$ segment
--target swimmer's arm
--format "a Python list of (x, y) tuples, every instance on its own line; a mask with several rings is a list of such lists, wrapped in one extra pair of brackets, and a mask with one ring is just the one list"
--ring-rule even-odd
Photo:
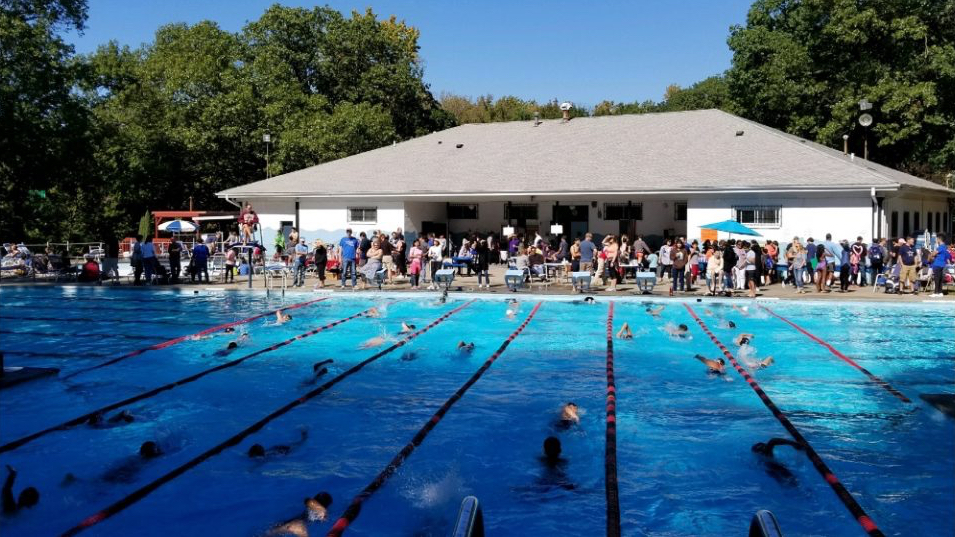
[(789, 439), (781, 438), (771, 438), (766, 444), (768, 450), (771, 455), (773, 450), (777, 445), (789, 445), (795, 449), (800, 451), (804, 449), (802, 444)]
[(17, 507), (13, 494), (12, 489), (17, 473), (15, 469), (9, 465), (7, 465), (8, 474), (3, 486), (2, 493), (3, 512), (8, 513), (17, 512)]
[(694, 356), (694, 358), (705, 364), (708, 360), (707, 358), (701, 355), (698, 354)]

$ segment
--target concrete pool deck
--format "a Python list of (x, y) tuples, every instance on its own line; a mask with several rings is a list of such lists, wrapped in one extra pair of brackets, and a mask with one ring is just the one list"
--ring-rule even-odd
[[(778, 284), (758, 288), (757, 298), (797, 300), (803, 299), (840, 301), (844, 300), (901, 303), (955, 303), (955, 292), (949, 292), (945, 297), (932, 297), (927, 293), (898, 295), (885, 293), (870, 286), (863, 288), (852, 286), (847, 293), (842, 293), (836, 288), (830, 292), (817, 293), (814, 286), (806, 285), (806, 294), (797, 294), (792, 285), (784, 288)], [(466, 292), (492, 296), (501, 295), (514, 296), (504, 283), (505, 266), (492, 265), (489, 271), (492, 283), (490, 289), (478, 289), (476, 276), (456, 276), (451, 288), (452, 292)], [(595, 278), (589, 294), (604, 297), (615, 297), (644, 296), (657, 299), (669, 297), (669, 279), (664, 283), (658, 282), (650, 295), (642, 295), (631, 278), (617, 286), (616, 292), (606, 291), (606, 286), (598, 284)], [(184, 282), (156, 287), (162, 289), (200, 289), (211, 288), (234, 291), (249, 290), (249, 277), (237, 276), (235, 282), (227, 283), (214, 279), (209, 283), (194, 283)], [(577, 296), (570, 283), (553, 281), (549, 283), (533, 282), (528, 284), (516, 294), (562, 295)], [(0, 287), (18, 285), (75, 285), (92, 286), (97, 284), (88, 283), (37, 281), (10, 278), (5, 280)], [(418, 290), (411, 290), (407, 278), (399, 278), (393, 283), (387, 283), (382, 286), (382, 291), (405, 292), (426, 292), (426, 285)], [(319, 280), (310, 272), (303, 287), (297, 288), (291, 286), (291, 275), (287, 278), (288, 291), (312, 291)], [(342, 292), (339, 281), (329, 276), (322, 291), (353, 293), (361, 293), (360, 288), (354, 292), (349, 286)], [(706, 297), (705, 280), (702, 286), (698, 285), (691, 291), (674, 293), (673, 298)], [(153, 288), (148, 286), (133, 286), (130, 279), (125, 279), (118, 283), (109, 280), (101, 284), (105, 287), (140, 289)], [(252, 290), (266, 290), (266, 285), (263, 275), (256, 275), (252, 282)], [(275, 278), (272, 283), (272, 292), (282, 292), (282, 278)], [(746, 291), (736, 290), (734, 298), (746, 299)], [(377, 290), (376, 286), (369, 286), (367, 290)]]

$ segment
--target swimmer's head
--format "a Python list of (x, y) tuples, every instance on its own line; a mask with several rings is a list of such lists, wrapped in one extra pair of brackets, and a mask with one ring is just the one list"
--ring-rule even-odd
[(565, 404), (565, 408), (572, 409), (576, 411), (578, 407), (574, 402), (569, 402)]
[(233, 333), (235, 332), (235, 328), (233, 327), (228, 327), (224, 329), (225, 334), (226, 333)]
[(687, 332), (688, 330), (688, 326), (685, 324), (680, 324), (678, 327), (681, 332)]
[(592, 303), (596, 300), (592, 297), (589, 296), (584, 299), (584, 302), (591, 303)]
[(237, 342), (233, 341), (231, 342), (229, 342), (229, 344), (227, 346), (228, 349), (236, 349), (238, 346)]
[(333, 499), (331, 495), (327, 492), (323, 491), (314, 496), (314, 500), (324, 507), (329, 507), (333, 503)]
[(285, 314), (283, 318), (284, 318), (285, 321), (289, 321), (292, 320), (292, 316), (287, 314)]
[(32, 507), (38, 503), (40, 495), (37, 489), (31, 486), (22, 490), (18, 498), (17, 505), (21, 508), (27, 508)]
[(728, 324), (729, 328), (736, 328), (736, 324), (732, 321), (728, 321)]
[(723, 358), (719, 358), (718, 361), (721, 365), (725, 365), (725, 362)]
[(140, 456), (144, 458), (153, 458), (158, 456), (162, 453), (158, 445), (153, 441), (145, 441), (141, 446), (139, 452)]
[(546, 438), (543, 444), (543, 448), (546, 458), (551, 461), (556, 460), (560, 457), (562, 450), (560, 440), (553, 436), (551, 436)]
[(250, 458), (265, 457), (265, 451), (264, 447), (260, 444), (255, 443), (251, 446), (248, 451), (248, 455)]

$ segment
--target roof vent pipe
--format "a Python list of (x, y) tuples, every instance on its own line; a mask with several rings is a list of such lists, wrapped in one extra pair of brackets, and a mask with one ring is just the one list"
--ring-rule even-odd
[(843, 138), (844, 144), (844, 155), (848, 155), (849, 154), (848, 149), (848, 141), (849, 137), (848, 134), (844, 134), (842, 138)]

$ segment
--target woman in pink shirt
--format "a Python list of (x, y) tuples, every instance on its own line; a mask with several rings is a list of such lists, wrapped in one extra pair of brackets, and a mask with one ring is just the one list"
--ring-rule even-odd
[(409, 252), (408, 258), (410, 264), (409, 268), (411, 287), (413, 289), (419, 289), (420, 280), (419, 282), (422, 265), (422, 259), (424, 252), (420, 246), (420, 240), (416, 238)]

